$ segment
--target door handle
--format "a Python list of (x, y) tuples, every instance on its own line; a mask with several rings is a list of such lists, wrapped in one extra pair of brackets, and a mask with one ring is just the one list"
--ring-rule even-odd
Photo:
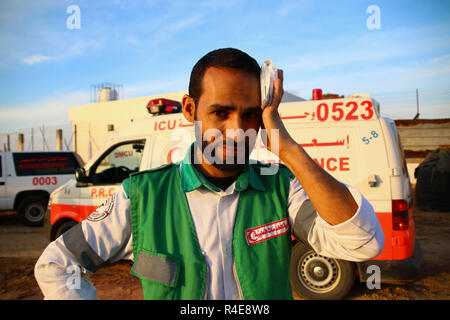
[(374, 174), (370, 174), (372, 175), (369, 175), (368, 179), (369, 187), (376, 187), (378, 185), (379, 181), (377, 177), (378, 176)]

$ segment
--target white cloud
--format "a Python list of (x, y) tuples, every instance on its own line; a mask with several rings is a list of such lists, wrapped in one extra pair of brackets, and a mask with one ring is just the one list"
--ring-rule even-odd
[(170, 29), (174, 31), (178, 31), (183, 30), (192, 26), (196, 24), (201, 20), (201, 16), (199, 15), (195, 15), (186, 19), (180, 20), (180, 21), (173, 24)]
[(68, 107), (89, 104), (89, 92), (75, 91), (74, 92), (62, 93), (56, 93), (49, 97), (28, 105), (0, 105), (0, 128), (3, 133), (15, 132), (21, 129), (32, 127), (36, 127), (44, 125), (49, 125), (64, 124), (68, 123)]
[(311, 75), (306, 77), (288, 68), (285, 69), (285, 85), (287, 90), (296, 91), (303, 97), (310, 97), (312, 88), (321, 88), (326, 92), (330, 92), (342, 94), (350, 94), (358, 92), (387, 92), (386, 87), (392, 92), (398, 92), (418, 89), (447, 88), (450, 86), (450, 65), (430, 63), (428, 59), (412, 65), (393, 67), (389, 65), (376, 65), (359, 69), (349, 68), (348, 70), (336, 71), (325, 71)]
[[(65, 124), (69, 124), (68, 117), (68, 111), (70, 107), (84, 105), (91, 103), (89, 91), (74, 91), (72, 92), (58, 92), (54, 93), (48, 97), (27, 105), (17, 104), (0, 104), (0, 133), (13, 133), (26, 128)], [(187, 88), (186, 79), (180, 77), (164, 81), (159, 81), (144, 83), (139, 83), (125, 86), (124, 91), (125, 96), (119, 98), (123, 99), (168, 92), (182, 91)]]
[(41, 54), (36, 54), (29, 56), (22, 59), (22, 63), (29, 65), (34, 65), (47, 62), (57, 62), (62, 61), (92, 53), (98, 50), (101, 50), (104, 43), (103, 39), (100, 38), (95, 40), (83, 39), (78, 40), (71, 43), (64, 44), (60, 49), (54, 50), (55, 51), (53, 56), (49, 56)]
[(446, 55), (441, 55), (433, 58), (429, 60), (429, 63), (432, 64), (441, 64), (443, 63), (447, 65), (450, 65), (450, 54), (444, 54)]
[(124, 97), (120, 97), (126, 99), (130, 98), (163, 93), (176, 92), (186, 90), (188, 80), (184, 77), (174, 77), (169, 80), (162, 81), (160, 80), (152, 82), (142, 83), (138, 83), (124, 86)]
[[(409, 59), (413, 59), (417, 57), (430, 55), (443, 50), (450, 51), (450, 36), (439, 31), (445, 26), (448, 28), (450, 24), (437, 24), (431, 26), (407, 27), (400, 27), (387, 31), (376, 32), (347, 35), (338, 37), (326, 42), (322, 41), (302, 44), (301, 54), (291, 57), (286, 64), (290, 70), (303, 71), (318, 71), (336, 67), (345, 67), (352, 68), (356, 65), (364, 66), (371, 65), (382, 62), (388, 62)], [(449, 60), (449, 54), (440, 56), (436, 59), (435, 63), (441, 63)]]
[(137, 38), (133, 35), (130, 35), (125, 38), (125, 42), (128, 44), (134, 45), (138, 44), (138, 42)]
[[(151, 42), (153, 46), (157, 44), (164, 43), (170, 41), (173, 36), (177, 33), (181, 32), (195, 25), (199, 24), (202, 20), (202, 15), (198, 14), (182, 19), (175, 23), (168, 23), (170, 24), (165, 23), (161, 24), (159, 28), (155, 29), (154, 33), (152, 33), (152, 38)], [(165, 20), (171, 20), (170, 18)]]
[[(417, 112), (415, 102), (411, 104), (405, 105), (395, 105), (383, 104), (381, 100), (380, 103), (381, 115), (388, 117), (392, 119), (413, 119)], [(419, 112), (420, 116), (418, 117), (421, 119), (433, 119), (450, 118), (450, 109), (448, 103), (441, 103), (439, 104), (428, 104), (420, 105)], [(377, 97), (374, 98), (377, 100)]]
[(282, 4), (275, 12), (275, 14), (279, 16), (283, 16), (287, 15), (293, 11), (298, 5), (299, 7), (299, 3), (294, 1), (293, 3), (293, 1)]
[(28, 65), (32, 65), (49, 61), (53, 60), (53, 58), (51, 57), (40, 54), (36, 54), (29, 57), (27, 57), (23, 59), (23, 63), (27, 64)]

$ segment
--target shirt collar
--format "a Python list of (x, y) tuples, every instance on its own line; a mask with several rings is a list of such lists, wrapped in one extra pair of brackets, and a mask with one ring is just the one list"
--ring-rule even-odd
[[(181, 163), (181, 187), (183, 192), (189, 192), (203, 186), (211, 191), (216, 192), (222, 191), (220, 189), (205, 178), (194, 166), (191, 162), (191, 156), (192, 148), (196, 147), (195, 141), (188, 149)], [(265, 188), (256, 170), (253, 165), (247, 165), (239, 176), (235, 182), (235, 191), (245, 191), (250, 186), (254, 189), (260, 191), (265, 191)]]

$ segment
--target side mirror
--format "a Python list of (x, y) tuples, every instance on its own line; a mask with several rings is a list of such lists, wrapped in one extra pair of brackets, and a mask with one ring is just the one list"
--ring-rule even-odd
[(86, 172), (84, 168), (77, 168), (75, 172), (75, 177), (78, 182), (87, 182), (88, 180), (87, 175), (86, 177)]

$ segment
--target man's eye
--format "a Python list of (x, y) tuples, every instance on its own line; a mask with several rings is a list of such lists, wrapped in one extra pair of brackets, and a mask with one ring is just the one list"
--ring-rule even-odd
[(213, 112), (215, 115), (221, 118), (225, 118), (228, 114), (228, 112), (224, 110), (217, 110)]
[(245, 118), (254, 118), (259, 117), (259, 112), (255, 111), (250, 112), (246, 113), (244, 115)]

